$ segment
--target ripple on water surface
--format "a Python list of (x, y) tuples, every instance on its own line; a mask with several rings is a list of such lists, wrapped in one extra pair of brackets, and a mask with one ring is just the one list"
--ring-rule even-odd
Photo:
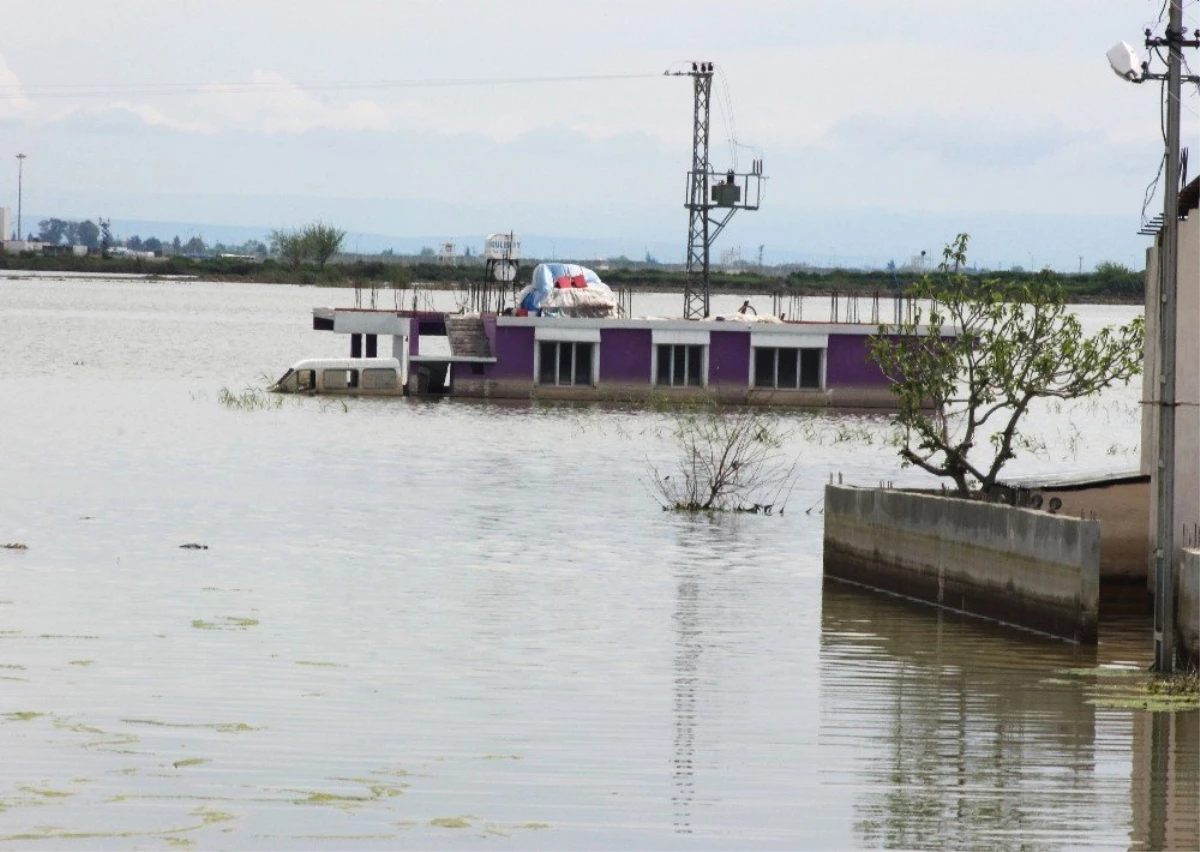
[[(1141, 614), (1107, 625), (1098, 650), (1054, 644), (821, 581), (821, 493), (832, 472), (859, 482), (904, 480), (879, 418), (785, 414), (800, 474), (785, 516), (693, 520), (658, 511), (644, 485), (647, 461), (670, 463), (661, 413), (592, 407), (353, 401), (344, 409), (305, 399), (251, 412), (219, 406), (219, 388), (248, 386), (301, 356), (342, 352), (333, 336), (309, 332), (311, 305), (345, 303), (343, 292), (194, 283), (0, 281), (0, 354), (14, 367), (0, 381), (7, 408), (0, 422), (0, 539), (28, 543), (28, 551), (0, 551), (0, 845), (61, 847), (376, 848), (494, 845), (521, 848), (629, 847), (1188, 848), (1197, 846), (1197, 713), (1151, 713), (1093, 704), (1094, 679), (1063, 672), (1109, 663), (1147, 665)], [(1136, 388), (1076, 416), (1104, 417), (1104, 437), (1078, 441), (1053, 411), (1037, 415), (1057, 464), (1111, 466), (1113, 446), (1137, 445)]]

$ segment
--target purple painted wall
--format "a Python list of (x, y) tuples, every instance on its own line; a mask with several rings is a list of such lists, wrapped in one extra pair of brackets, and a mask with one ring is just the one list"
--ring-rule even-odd
[(518, 379), (532, 381), (534, 376), (534, 360), (535, 336), (533, 327), (505, 326), (494, 326), (493, 355), (497, 360), (495, 364), (487, 365), (484, 375), (487, 379), (494, 380)]
[(750, 371), (750, 359), (751, 355), (750, 336), (749, 331), (733, 331), (729, 332), (713, 330), (710, 334), (709, 363), (709, 385), (735, 385), (743, 388), (748, 386)]
[(648, 329), (602, 329), (599, 351), (599, 383), (649, 383), (651, 379), (652, 332)]
[(868, 335), (839, 335), (829, 334), (826, 367), (826, 383), (829, 388), (848, 387), (887, 387), (889, 383), (879, 366), (868, 358)]

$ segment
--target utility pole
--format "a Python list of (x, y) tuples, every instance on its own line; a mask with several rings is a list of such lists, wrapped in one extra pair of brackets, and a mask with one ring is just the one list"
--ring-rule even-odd
[(16, 236), (18, 240), (24, 240), (22, 229), (22, 194), (23, 172), (23, 160), (27, 157), (23, 153), (19, 153), (15, 156), (18, 160), (19, 171), (18, 174), (18, 219)]
[[(692, 76), (694, 93), (692, 165), (689, 172), (685, 206), (689, 212), (689, 223), (684, 300), (684, 319), (706, 319), (710, 314), (710, 270), (711, 246), (737, 209), (757, 210), (762, 199), (762, 160), (754, 160), (750, 172), (738, 173), (731, 169), (722, 174), (713, 172), (709, 158), (709, 133), (711, 114), (711, 92), (714, 64), (710, 62), (692, 62), (690, 71), (664, 72), (670, 76)], [(726, 213), (718, 218), (710, 214), (715, 209), (726, 209)]]
[(1158, 457), (1156, 509), (1154, 638), (1155, 670), (1165, 673), (1173, 672), (1175, 659), (1174, 637), (1175, 493), (1175, 425), (1179, 188), (1180, 172), (1180, 108), (1183, 31), (1182, 0), (1171, 0), (1165, 41), (1168, 49), (1166, 151), (1163, 231), (1161, 235), (1159, 353)]
[[(1140, 62), (1131, 47), (1123, 41), (1108, 51), (1108, 59), (1115, 73), (1134, 84), (1151, 80), (1166, 81), (1166, 130), (1164, 206), (1158, 240), (1158, 291), (1157, 388), (1150, 388), (1150, 402), (1157, 416), (1157, 450), (1154, 498), (1155, 529), (1152, 556), (1154, 584), (1154, 643), (1155, 669), (1166, 674), (1175, 669), (1174, 621), (1175, 611), (1174, 589), (1176, 556), (1175, 523), (1175, 447), (1179, 196), (1180, 190), (1180, 102), (1182, 81), (1182, 48), (1200, 48), (1200, 30), (1193, 32), (1191, 40), (1184, 37), (1182, 0), (1171, 0), (1166, 37), (1154, 38), (1150, 29), (1145, 30), (1145, 46), (1151, 50), (1167, 47), (1167, 73), (1150, 73), (1148, 60)], [(1200, 85), (1200, 75), (1188, 74), (1186, 81)]]

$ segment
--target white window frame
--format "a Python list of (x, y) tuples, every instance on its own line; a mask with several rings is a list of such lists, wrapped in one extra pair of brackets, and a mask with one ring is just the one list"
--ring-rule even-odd
[[(828, 351), (827, 347), (819, 347), (786, 339), (782, 340), (776, 339), (759, 340), (752, 345), (749, 374), (749, 385), (751, 389), (759, 390), (800, 391), (826, 390), (827, 357)], [(800, 352), (804, 350), (817, 350), (819, 359), (818, 378), (820, 383), (816, 388), (801, 386), (790, 388), (781, 388), (778, 384), (779, 362), (778, 349), (797, 349), (797, 383), (802, 377), (802, 365)], [(761, 349), (775, 349), (774, 368), (774, 385), (768, 387), (756, 385), (757, 351)]]
[(653, 329), (652, 334), (652, 343), (650, 373), (650, 381), (653, 386), (666, 388), (689, 387), (696, 387), (696, 385), (659, 384), (658, 379), (658, 353), (660, 345), (679, 346), (701, 346), (700, 380), (699, 387), (708, 388), (709, 380), (710, 331), (706, 330), (680, 329)]
[[(559, 339), (552, 337), (539, 339), (535, 334), (534, 369), (534, 384), (541, 387), (597, 387), (599, 372), (599, 340), (581, 339)], [(556, 378), (553, 384), (543, 383), (541, 376), (541, 352), (543, 343), (549, 343), (561, 348), (562, 344), (577, 345), (588, 345), (592, 346), (591, 373), (589, 383), (585, 385), (576, 383), (565, 384), (560, 382), (558, 373), (562, 370), (556, 371)], [(575, 357), (573, 352), (572, 361), (573, 366)]]
[[(693, 343), (677, 343), (657, 342), (653, 344), (651, 362), (651, 382), (655, 387), (674, 388), (699, 387), (704, 388), (708, 387), (709, 360), (709, 348), (707, 344)], [(661, 383), (658, 378), (659, 350), (660, 346), (668, 346), (672, 348), (672, 359), (675, 347), (689, 347), (696, 346), (700, 348), (700, 382), (696, 385), (687, 383), (685, 378), (685, 383), (680, 385), (669, 382), (665, 384)], [(685, 362), (685, 376), (687, 367)]]

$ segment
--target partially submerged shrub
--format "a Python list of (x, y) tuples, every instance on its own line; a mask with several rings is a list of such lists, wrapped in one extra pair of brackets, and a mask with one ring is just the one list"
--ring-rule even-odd
[(794, 483), (796, 462), (788, 459), (783, 451), (787, 434), (776, 419), (759, 409), (748, 407), (733, 411), (723, 411), (715, 407), (678, 409), (669, 433), (679, 452), (678, 463), (673, 471), (665, 473), (653, 464), (649, 466), (653, 493), (664, 510), (691, 512), (725, 511), (769, 514), (782, 513)]

